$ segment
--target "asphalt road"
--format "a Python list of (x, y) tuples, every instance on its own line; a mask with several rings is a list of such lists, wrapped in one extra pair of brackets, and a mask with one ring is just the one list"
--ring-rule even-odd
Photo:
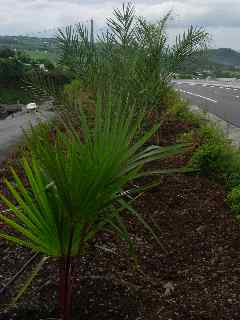
[(240, 82), (234, 82), (228, 83), (221, 81), (192, 80), (177, 80), (172, 82), (177, 91), (179, 91), (182, 95), (188, 99), (191, 104), (196, 105), (200, 107), (205, 111), (212, 113), (235, 126), (240, 127)]
[(41, 113), (37, 112), (32, 113), (28, 113), (25, 111), (19, 112), (14, 115), (14, 117), (10, 116), (4, 120), (0, 120), (0, 163), (6, 158), (8, 154), (15, 145), (21, 141), (23, 134), (23, 130), (26, 130), (35, 125), (41, 121), (45, 121), (53, 116), (53, 112), (45, 111)]

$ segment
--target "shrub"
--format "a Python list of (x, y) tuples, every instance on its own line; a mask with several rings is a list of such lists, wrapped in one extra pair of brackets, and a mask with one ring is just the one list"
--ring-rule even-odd
[(234, 214), (236, 214), (238, 219), (240, 219), (240, 185), (237, 186), (231, 190), (227, 197), (227, 202), (229, 206), (232, 210)]
[(168, 108), (169, 112), (175, 115), (180, 118), (186, 112), (188, 112), (188, 105), (187, 101), (182, 98), (181, 97), (174, 89), (168, 91), (166, 96), (165, 99), (166, 105)]
[(231, 151), (224, 144), (216, 143), (217, 144), (212, 143), (208, 143), (200, 146), (193, 155), (192, 159), (192, 163), (193, 167), (199, 169), (201, 174), (206, 175), (212, 177), (217, 177), (221, 180), (225, 176), (229, 169), (229, 167), (233, 160), (233, 155)]
[(205, 139), (209, 139), (207, 143), (201, 145), (194, 153), (192, 157), (191, 164), (194, 168), (199, 170), (201, 174), (213, 178), (217, 181), (225, 184), (226, 189), (230, 190), (232, 188), (240, 184), (240, 156), (239, 152), (232, 147), (224, 138), (220, 136), (216, 136), (216, 139), (213, 139), (213, 136), (207, 134), (214, 132), (214, 128), (208, 130), (204, 131), (204, 135)]
[(93, 93), (90, 92), (89, 89), (85, 88), (83, 84), (79, 79), (74, 79), (76, 80), (71, 81), (71, 83), (65, 85), (63, 93), (64, 99), (68, 104), (72, 105), (76, 102), (82, 106), (85, 106), (93, 108), (94, 103), (94, 99)]
[(15, 83), (19, 81), (19, 80), (23, 78), (25, 69), (23, 64), (16, 58), (10, 58), (0, 58), (0, 82), (3, 83), (7, 84), (10, 83)]
[(44, 74), (46, 78), (48, 81), (52, 81), (55, 85), (59, 86), (63, 86), (70, 82), (71, 80), (71, 74), (65, 71), (55, 68), (57, 69), (52, 70), (49, 72), (45, 74)]
[(197, 114), (195, 114), (189, 110), (189, 105), (187, 101), (180, 96), (177, 92), (173, 92), (171, 98), (169, 98), (169, 93), (168, 96), (168, 102), (167, 107), (169, 115), (173, 115), (179, 119), (180, 119), (188, 121), (192, 123), (194, 127), (198, 128), (201, 126), (202, 122), (203, 121), (201, 116)]
[(82, 89), (82, 84), (80, 80), (78, 79), (73, 80), (71, 83), (65, 85), (64, 88), (64, 93), (74, 98), (77, 97), (78, 97), (79, 93)]
[(198, 145), (198, 138), (197, 134), (194, 130), (190, 130), (190, 131), (182, 133), (181, 134), (177, 136), (177, 143), (196, 144), (197, 143)]
[(220, 128), (215, 125), (211, 123), (205, 123), (201, 125), (198, 132), (201, 143), (206, 143), (221, 144), (225, 145), (230, 143), (229, 142), (226, 138), (223, 132)]
[[(228, 190), (240, 184), (240, 156), (239, 151), (235, 149), (231, 145), (229, 140), (225, 138), (223, 132), (217, 127), (213, 125), (208, 123), (201, 126), (197, 132), (199, 141), (198, 142), (199, 146), (193, 154), (191, 162), (192, 166), (200, 171), (200, 174), (205, 175), (211, 177), (220, 182), (224, 183)], [(184, 141), (182, 138), (181, 142), (186, 142), (186, 138)]]
[(16, 86), (10, 86), (0, 85), (0, 103), (5, 104), (15, 104), (18, 102), (24, 104), (25, 104), (29, 103), (31, 99), (31, 95), (25, 90), (21, 87), (19, 83), (18, 83), (14, 85)]

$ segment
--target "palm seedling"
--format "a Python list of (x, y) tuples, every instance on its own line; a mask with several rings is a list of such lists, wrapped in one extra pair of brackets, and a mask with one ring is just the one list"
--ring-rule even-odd
[(143, 176), (167, 173), (159, 171), (152, 172), (144, 169), (145, 165), (151, 161), (169, 156), (181, 151), (184, 146), (175, 146), (163, 148), (156, 146), (145, 146), (146, 142), (155, 131), (157, 127), (139, 137), (139, 130), (143, 115), (136, 118), (134, 110), (128, 110), (121, 108), (121, 103), (113, 103), (111, 98), (106, 105), (98, 101), (94, 117), (89, 118), (80, 108), (80, 133), (69, 124), (64, 131), (56, 130), (54, 142), (45, 137), (49, 125), (42, 125), (41, 130), (33, 130), (28, 142), (32, 149), (31, 157), (23, 159), (23, 167), (29, 186), (25, 186), (13, 169), (14, 183), (7, 181), (5, 182), (15, 201), (11, 202), (5, 196), (1, 195), (3, 201), (15, 215), (14, 219), (0, 213), (0, 219), (12, 229), (13, 233), (0, 232), (0, 237), (40, 253), (45, 257), (56, 257), (59, 262), (61, 319), (70, 320), (71, 300), (71, 277), (73, 257), (83, 255), (89, 242), (94, 239), (97, 233), (107, 229), (120, 235), (124, 240), (129, 241), (127, 230), (121, 215), (126, 211), (142, 220), (132, 207), (134, 196), (144, 189), (136, 186), (136, 180)]

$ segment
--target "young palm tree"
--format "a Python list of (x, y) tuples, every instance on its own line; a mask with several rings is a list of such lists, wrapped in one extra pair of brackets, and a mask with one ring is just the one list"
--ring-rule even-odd
[(75, 73), (77, 78), (83, 79), (85, 83), (94, 91), (98, 88), (111, 86), (117, 93), (121, 91), (123, 96), (127, 97), (128, 101), (137, 102), (138, 106), (147, 108), (159, 106), (169, 84), (173, 74), (177, 69), (186, 59), (206, 46), (208, 38), (208, 34), (204, 30), (190, 26), (184, 34), (176, 37), (176, 41), (173, 45), (169, 45), (166, 29), (171, 13), (164, 16), (159, 22), (155, 23), (148, 22), (145, 18), (140, 18), (135, 15), (135, 8), (131, 3), (123, 4), (122, 9), (114, 9), (112, 18), (107, 19), (107, 31), (97, 37), (97, 41), (94, 41), (86, 27), (82, 25), (67, 27), (66, 30), (60, 30), (57, 37), (62, 54), (60, 61), (63, 65), (67, 66)]
[[(132, 4), (128, 3), (113, 11), (113, 16), (107, 19), (106, 31), (94, 37), (94, 26), (92, 20), (90, 29), (80, 23), (73, 26), (69, 26), (64, 30), (59, 29), (57, 38), (61, 54), (59, 61), (61, 68), (70, 71), (73, 78), (81, 83), (80, 95), (90, 94), (94, 98), (100, 90), (103, 94), (110, 86), (114, 95), (119, 95), (124, 102), (137, 105), (139, 110), (145, 109), (150, 114), (155, 114), (158, 122), (160, 113), (164, 110), (167, 96), (171, 90), (170, 82), (174, 74), (178, 70), (179, 66), (195, 53), (206, 47), (208, 35), (203, 29), (190, 27), (182, 36), (177, 36), (174, 45), (169, 45), (167, 34), (167, 25), (172, 13), (166, 15), (156, 23), (149, 22), (144, 18), (136, 17), (135, 8)], [(52, 81), (46, 79), (41, 75), (35, 76), (29, 81), (34, 84), (32, 91), (47, 96), (51, 95), (56, 98), (55, 105), (57, 110), (62, 110), (62, 95)]]
[(0, 213), (0, 219), (15, 231), (12, 235), (1, 230), (0, 237), (19, 245), (27, 247), (48, 257), (55, 257), (59, 258), (60, 280), (61, 287), (60, 294), (61, 319), (70, 320), (71, 300), (71, 283), (72, 257), (82, 255), (88, 244), (98, 232), (109, 229), (119, 234), (124, 240), (129, 241), (127, 229), (121, 217), (124, 210), (128, 210), (142, 221), (131, 205), (133, 197), (143, 189), (137, 187), (133, 182), (146, 175), (153, 175), (167, 172), (153, 172), (144, 170), (144, 166), (151, 161), (172, 155), (183, 150), (183, 146), (176, 146), (164, 148), (156, 146), (145, 146), (146, 142), (155, 131), (157, 126), (140, 137), (139, 130), (143, 115), (136, 118), (134, 109), (130, 110), (124, 109), (110, 98), (108, 104), (104, 106), (99, 99), (94, 116), (90, 118), (80, 109), (80, 133), (69, 124), (64, 131), (56, 130), (54, 140), (47, 139), (48, 125), (44, 125), (38, 130), (34, 129), (29, 139), (29, 143), (32, 149), (31, 157), (23, 160), (23, 168), (29, 183), (27, 188), (13, 169), (14, 183), (6, 181), (6, 185), (14, 198), (14, 202), (9, 201), (5, 196), (1, 195), (2, 199), (15, 215), (15, 219)]

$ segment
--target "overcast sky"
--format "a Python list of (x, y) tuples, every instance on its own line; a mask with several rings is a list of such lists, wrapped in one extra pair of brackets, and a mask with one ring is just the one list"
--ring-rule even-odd
[[(110, 16), (113, 8), (121, 6), (122, 1), (114, 0), (46, 0), (0, 0), (0, 35), (13, 34), (29, 34), (62, 26), (93, 18), (99, 27), (104, 25), (105, 16)], [(231, 47), (240, 51), (240, 0), (135, 0), (134, 2), (138, 14), (154, 20), (158, 19), (169, 10), (173, 10), (174, 21), (172, 21), (169, 31), (172, 35), (179, 31), (180, 33), (185, 28), (191, 24), (206, 28), (210, 33), (212, 37), (212, 47)]]

